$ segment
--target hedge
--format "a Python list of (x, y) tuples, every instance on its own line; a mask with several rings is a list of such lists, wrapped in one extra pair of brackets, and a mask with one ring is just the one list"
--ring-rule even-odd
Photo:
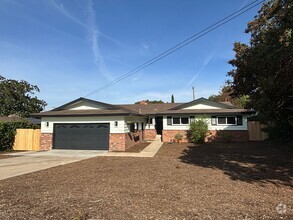
[(16, 129), (23, 128), (29, 128), (36, 129), (40, 127), (39, 125), (35, 125), (28, 121), (22, 120), (23, 121), (4, 122), (0, 122), (0, 151), (8, 151), (12, 149), (13, 147), (16, 131)]

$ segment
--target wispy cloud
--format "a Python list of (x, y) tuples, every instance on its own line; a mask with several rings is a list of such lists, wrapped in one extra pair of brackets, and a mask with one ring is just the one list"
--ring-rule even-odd
[(193, 77), (187, 84), (185, 88), (187, 88), (191, 86), (196, 79), (205, 68), (208, 65), (215, 55), (215, 53), (213, 53), (213, 54), (205, 58), (201, 67), (196, 73)]
[(113, 80), (114, 78), (109, 73), (106, 68), (106, 66), (103, 55), (100, 48), (98, 40), (99, 40), (99, 31), (96, 22), (96, 17), (95, 12), (93, 8), (93, 4), (92, 0), (88, 0), (87, 8), (88, 18), (88, 23), (87, 27), (88, 31), (89, 39), (91, 43), (91, 48), (93, 52), (94, 56), (94, 60), (98, 68), (100, 74), (106, 78), (108, 80)]
[(85, 24), (79, 19), (74, 16), (70, 13), (69, 12), (69, 11), (65, 9), (64, 5), (61, 3), (57, 3), (57, 2), (53, 0), (49, 2), (53, 3), (52, 4), (52, 6), (56, 8), (59, 12), (65, 16), (70, 20), (77, 24), (82, 26), (83, 27), (87, 28)]
[(144, 43), (142, 43), (142, 47), (146, 50), (150, 49), (149, 48), (149, 45), (148, 45)]

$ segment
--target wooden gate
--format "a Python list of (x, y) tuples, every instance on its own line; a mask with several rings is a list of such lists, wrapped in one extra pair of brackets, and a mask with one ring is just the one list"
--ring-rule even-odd
[(16, 132), (15, 140), (13, 148), (15, 150), (27, 150), (36, 151), (40, 150), (40, 133), (41, 135), (40, 129), (17, 129)]
[(252, 141), (262, 141), (268, 138), (268, 134), (262, 130), (262, 129), (266, 127), (267, 126), (259, 123), (261, 122), (257, 121), (249, 121), (248, 124), (249, 140)]

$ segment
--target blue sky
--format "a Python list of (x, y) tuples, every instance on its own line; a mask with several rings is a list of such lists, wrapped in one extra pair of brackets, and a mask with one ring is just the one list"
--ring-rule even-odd
[[(141, 64), (245, 5), (249, 4), (253, 0), (102, 0), (0, 0), (0, 74), (7, 78), (27, 81), (38, 86), (41, 91), (37, 96), (48, 103), (46, 111), (77, 98), (82, 97)], [(227, 24), (208, 34), (155, 64), (108, 88), (87, 98), (110, 103), (133, 103), (138, 100), (149, 99), (161, 99), (169, 103), (173, 93), (177, 102), (192, 101), (192, 86), (195, 86), (196, 98), (208, 96), (217, 92), (227, 78), (226, 74), (232, 67), (226, 62), (234, 57), (233, 48), (234, 41), (248, 42), (250, 36), (244, 33), (247, 23), (257, 14), (258, 6)]]

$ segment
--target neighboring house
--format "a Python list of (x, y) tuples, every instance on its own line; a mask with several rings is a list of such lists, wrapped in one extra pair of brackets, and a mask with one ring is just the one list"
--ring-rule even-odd
[(143, 104), (113, 105), (83, 98), (82, 97), (50, 111), (34, 114), (32, 116), (41, 118), (41, 150), (56, 149), (100, 149), (112, 151), (124, 151), (142, 140), (155, 140), (157, 135), (161, 135), (162, 141), (167, 142), (171, 141), (176, 133), (182, 133), (184, 136), (184, 141), (187, 141), (187, 132), (190, 122), (200, 117), (205, 117), (209, 125), (210, 134), (207, 141), (216, 139), (219, 132), (223, 132), (233, 136), (234, 140), (239, 141), (244, 141), (248, 140), (247, 122), (247, 116), (253, 112), (249, 110), (236, 108), (230, 104), (215, 102), (202, 98), (186, 103)]
[(25, 120), (31, 122), (33, 124), (37, 125), (41, 125), (41, 121), (40, 119), (32, 118), (23, 118), (19, 116), (13, 115), (9, 116), (0, 116), (0, 122), (9, 122), (20, 121)]

